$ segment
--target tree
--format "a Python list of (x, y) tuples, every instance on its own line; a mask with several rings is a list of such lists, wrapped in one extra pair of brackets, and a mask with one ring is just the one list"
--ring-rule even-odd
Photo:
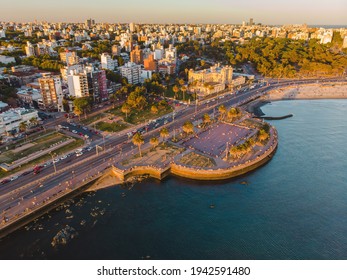
[(154, 147), (158, 146), (159, 142), (158, 138), (156, 137), (154, 137), (150, 139), (150, 144)]
[(182, 128), (183, 130), (187, 135), (194, 132), (194, 126), (192, 122), (188, 121), (187, 121), (183, 124)]
[(164, 140), (169, 137), (169, 132), (167, 128), (162, 128), (160, 131), (160, 138), (161, 136)]
[(141, 149), (141, 145), (145, 144), (144, 143), (144, 140), (141, 134), (137, 132), (133, 137), (132, 140), (133, 144), (138, 146), (140, 155), (141, 158), (142, 156)]
[(232, 109), (231, 107), (227, 113), (227, 118), (232, 121), (235, 118), (239, 116), (241, 112), (240, 111), (238, 108), (232, 107)]
[(39, 122), (37, 118), (35, 117), (33, 117), (29, 120), (30, 124), (30, 125), (34, 126), (38, 125)]
[(70, 112), (70, 108), (68, 100), (65, 99), (64, 98), (62, 103), (64, 111), (68, 113)]
[(83, 97), (79, 98), (76, 98), (73, 102), (75, 109), (77, 108), (77, 110), (76, 111), (80, 113), (79, 116), (84, 113), (86, 118), (86, 113), (91, 110), (92, 100), (91, 98), (87, 97)]
[(203, 125), (204, 127), (210, 124), (211, 122), (211, 120), (210, 115), (206, 113), (206, 114), (203, 115), (202, 119)]
[(174, 85), (172, 89), (175, 95), (175, 100), (177, 98), (177, 94), (179, 91), (179, 89), (177, 85), (175, 85), (175, 87)]
[(201, 60), (200, 63), (201, 66), (204, 67), (206, 63), (205, 60)]
[(155, 105), (153, 105), (152, 104), (151, 109), (152, 114), (157, 114), (158, 112), (158, 107)]
[(83, 113), (83, 111), (78, 107), (74, 107), (74, 114), (78, 116), (79, 118), (80, 121), (80, 117)]
[(122, 113), (125, 113), (126, 115), (126, 119), (128, 118), (128, 114), (131, 112), (131, 108), (127, 103), (123, 103), (122, 107), (121, 108)]
[(226, 107), (224, 105), (220, 105), (222, 106), (219, 106), (218, 110), (219, 110), (221, 116), (221, 120), (223, 120), (226, 113)]
[(183, 94), (183, 100), (185, 100), (185, 93), (187, 92), (188, 88), (186, 86), (182, 86), (181, 89), (181, 90)]
[(25, 132), (27, 128), (27, 123), (25, 122), (21, 122), (19, 125), (19, 129), (21, 132)]

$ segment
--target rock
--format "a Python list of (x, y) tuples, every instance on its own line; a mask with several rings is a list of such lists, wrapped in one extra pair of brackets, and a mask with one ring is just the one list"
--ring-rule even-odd
[(60, 230), (53, 238), (51, 244), (54, 248), (55, 247), (59, 245), (64, 245), (68, 243), (71, 239), (73, 239), (78, 236), (78, 233), (74, 228), (67, 225), (64, 229)]

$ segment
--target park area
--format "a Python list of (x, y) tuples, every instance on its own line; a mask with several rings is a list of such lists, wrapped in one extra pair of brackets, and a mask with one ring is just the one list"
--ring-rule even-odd
[(225, 153), (226, 149), (238, 143), (245, 141), (251, 135), (255, 133), (255, 130), (240, 126), (231, 124), (223, 123), (217, 123), (209, 128), (208, 130), (203, 131), (197, 135), (182, 143), (184, 147), (196, 150), (214, 157), (223, 157), (223, 153)]
[(122, 112), (121, 107), (118, 107), (114, 109), (112, 109), (108, 111), (106, 111), (114, 116), (121, 116), (125, 122), (136, 125), (137, 124), (149, 121), (150, 120), (155, 119), (164, 115), (168, 114), (172, 112), (172, 107), (168, 105), (164, 107), (159, 109), (157, 113), (153, 113), (150, 106), (145, 107), (143, 110), (138, 110), (132, 109), (126, 116), (126, 114)]
[(54, 131), (50, 131), (42, 132), (19, 141), (6, 147), (1, 148), (0, 159), (1, 168), (0, 171), (0, 178), (25, 168), (31, 165), (40, 163), (50, 158), (49, 152), (53, 152), (57, 155), (65, 153), (84, 144), (83, 140), (67, 136), (59, 132)]

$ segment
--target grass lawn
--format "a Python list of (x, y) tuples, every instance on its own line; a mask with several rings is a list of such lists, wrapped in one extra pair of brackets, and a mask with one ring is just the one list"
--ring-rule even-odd
[(3, 162), (10, 163), (19, 159), (30, 155), (34, 153), (35, 152), (49, 148), (52, 145), (58, 143), (58, 142), (67, 140), (69, 137), (57, 132), (54, 132), (54, 133), (46, 135), (36, 139), (34, 142), (31, 142), (32, 146), (29, 147), (18, 152), (14, 152), (11, 150), (9, 150), (5, 152), (0, 155), (0, 162)]
[(144, 110), (135, 110), (134, 108), (130, 114), (128, 114), (127, 119), (125, 114), (121, 112), (121, 107), (118, 107), (114, 109), (109, 110), (108, 112), (114, 115), (123, 117), (124, 121), (125, 121), (131, 124), (137, 124), (145, 122), (152, 119), (155, 119), (163, 115), (165, 115), (171, 112), (172, 112), (172, 108), (169, 105), (164, 108), (159, 109), (159, 110), (157, 114), (153, 114), (150, 110), (151, 106), (147, 106)]
[(125, 124), (120, 122), (114, 122), (110, 123), (101, 121), (101, 122), (96, 123), (96, 128), (99, 130), (110, 132), (117, 132), (125, 129), (129, 126)]
[(198, 154), (194, 152), (192, 152), (190, 153), (185, 155), (181, 158), (179, 162), (185, 165), (193, 167), (198, 167), (203, 168), (208, 167), (212, 167), (216, 166), (214, 159)]
[(82, 116), (81, 119), (81, 121), (79, 121), (81, 124), (88, 125), (101, 119), (105, 117), (107, 117), (108, 114), (104, 113), (100, 113), (98, 114), (93, 116), (87, 117), (85, 120)]
[[(35, 141), (35, 142), (39, 140), (40, 138), (45, 137), (49, 135), (54, 134), (55, 130), (47, 130), (46, 132), (44, 131), (38, 132), (40, 133), (35, 133), (15, 142), (15, 143), (8, 145), (7, 144), (8, 150), (10, 150), (15, 149), (17, 145), (18, 147), (20, 144), (27, 143)], [(7, 151), (6, 148), (6, 146), (4, 146), (0, 148), (0, 151), (3, 152)]]
[[(51, 156), (48, 154), (46, 154), (42, 156), (19, 167), (7, 172), (1, 169), (0, 170), (0, 178), (6, 177), (17, 172), (21, 170), (23, 170), (29, 167), (33, 167), (38, 164), (46, 162), (46, 161), (51, 159)], [(54, 151), (54, 153), (58, 155), (58, 156), (68, 152), (77, 148), (83, 145), (84, 141), (80, 139), (75, 138), (75, 141), (68, 144)]]

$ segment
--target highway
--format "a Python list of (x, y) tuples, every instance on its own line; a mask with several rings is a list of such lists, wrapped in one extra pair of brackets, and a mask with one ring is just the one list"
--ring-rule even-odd
[[(81, 155), (77, 156), (74, 152), (69, 153), (66, 158), (62, 159), (55, 163), (55, 167), (51, 164), (43, 168), (39, 174), (30, 173), (15, 180), (0, 186), (0, 208), (1, 218), (6, 221), (26, 212), (35, 206), (44, 203), (48, 203), (50, 199), (60, 193), (71, 190), (85, 179), (91, 176), (96, 176), (106, 168), (119, 161), (130, 153), (137, 153), (137, 148), (131, 143), (131, 138), (125, 132), (103, 137), (105, 138), (94, 137), (90, 144), (84, 147)], [(159, 137), (159, 132), (162, 127), (167, 127), (171, 133), (174, 129), (178, 131), (187, 120), (195, 121), (201, 118), (203, 114), (218, 114), (218, 108), (222, 103), (227, 107), (240, 105), (258, 97), (275, 88), (296, 84), (305, 84), (316, 82), (318, 79), (308, 79), (304, 80), (280, 80), (276, 82), (272, 80), (265, 85), (259, 83), (254, 89), (243, 89), (236, 93), (226, 93), (211, 100), (205, 100), (197, 104), (185, 105), (180, 106), (175, 113), (174, 122), (172, 113), (158, 120), (156, 128), (154, 123), (137, 127), (137, 131), (142, 131), (146, 143), (153, 137)], [(324, 82), (336, 82), (341, 81), (341, 79), (325, 79)], [(54, 119), (54, 125), (59, 124)]]

